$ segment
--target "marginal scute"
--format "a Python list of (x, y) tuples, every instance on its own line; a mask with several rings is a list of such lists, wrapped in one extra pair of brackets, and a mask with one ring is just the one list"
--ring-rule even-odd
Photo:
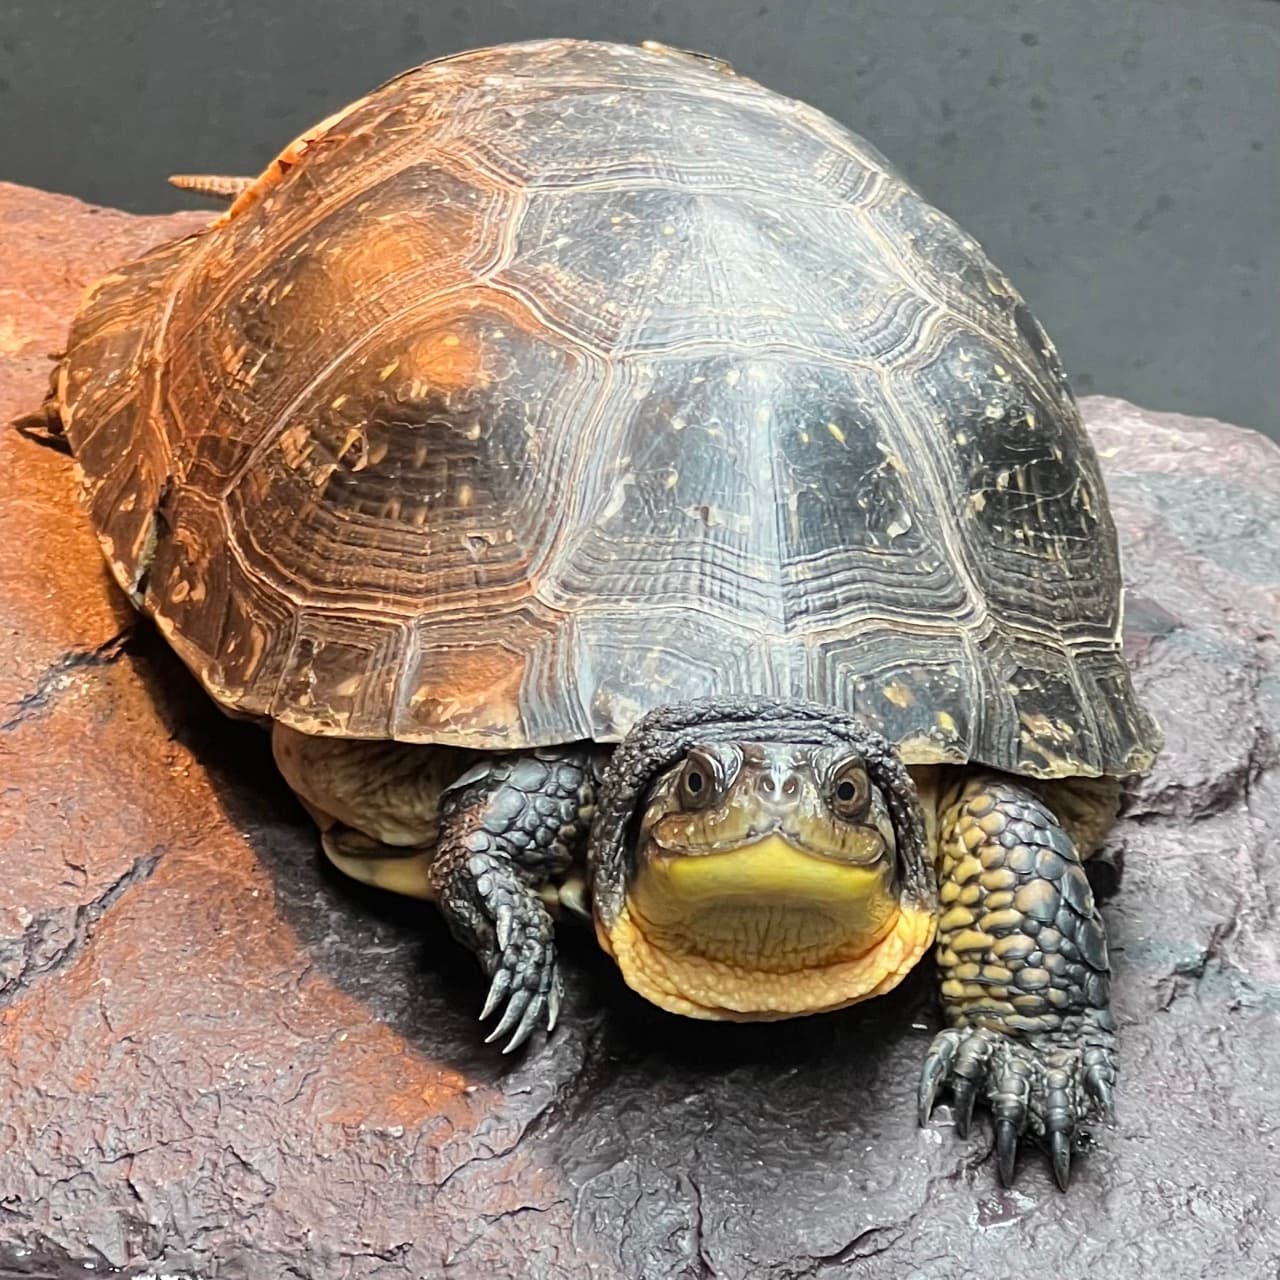
[(979, 762), (1043, 779), (1139, 772), (1152, 760), (1159, 733), (1135, 700), (1120, 648), (1120, 583), (1115, 538), (1096, 462), (1052, 348), (1011, 285), (966, 234), (914, 192), (871, 146), (829, 119), (701, 59), (624, 46), (551, 40), (477, 51), (409, 70), (293, 142), (219, 225), (113, 272), (86, 297), (61, 371), (59, 400), (94, 522), (116, 573), (219, 702), (308, 733), (508, 749), (585, 739), (616, 741), (650, 707), (707, 695), (755, 694), (836, 704), (897, 743), (909, 765)]

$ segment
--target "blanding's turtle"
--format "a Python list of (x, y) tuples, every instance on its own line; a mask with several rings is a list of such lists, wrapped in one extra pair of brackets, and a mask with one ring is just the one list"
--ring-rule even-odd
[(947, 1082), (964, 1130), (976, 1096), (992, 1107), (1001, 1177), (1011, 1178), (1020, 1134), (1040, 1140), (1065, 1186), (1077, 1122), (1110, 1104), (1115, 1069), (1106, 936), (1080, 861), (1097, 848), (1115, 814), (1121, 778), (1147, 769), (1160, 742), (1122, 659), (1118, 548), (1097, 463), (1053, 347), (1007, 278), (872, 147), (815, 109), (772, 93), (713, 59), (669, 49), (554, 40), (470, 52), (410, 70), (298, 138), (257, 179), (214, 183), (235, 201), (209, 229), (154, 251), (95, 284), (76, 319), (50, 402), (82, 471), (87, 506), (116, 578), (225, 709), (270, 720), (278, 765), (319, 824), (329, 858), (359, 880), (431, 899), (493, 980), (484, 1010), (513, 1048), (560, 1008), (553, 920), (565, 906), (586, 914), (630, 985), (665, 1010), (708, 1019), (774, 1019), (835, 1009), (891, 989), (934, 944), (947, 1023), (928, 1051), (919, 1095), (922, 1121)]

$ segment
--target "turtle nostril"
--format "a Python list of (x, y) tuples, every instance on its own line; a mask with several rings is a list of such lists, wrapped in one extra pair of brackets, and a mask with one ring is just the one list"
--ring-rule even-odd
[(758, 784), (759, 794), (774, 802), (796, 796), (800, 786), (799, 779), (795, 774), (787, 772), (780, 775), (770, 772), (761, 774)]

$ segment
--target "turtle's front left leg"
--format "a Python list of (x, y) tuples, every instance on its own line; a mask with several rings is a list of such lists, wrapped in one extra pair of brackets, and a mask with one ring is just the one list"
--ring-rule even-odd
[(1048, 1147), (1057, 1184), (1065, 1190), (1069, 1179), (1071, 1146), (1078, 1124), (1092, 1107), (1109, 1114), (1115, 1077), (1115, 1035), (1109, 1007), (1109, 965), (1103, 924), (1073, 842), (1047, 807), (1032, 791), (1008, 780), (989, 776), (972, 778), (941, 817), (941, 913), (937, 948), (943, 1005), (950, 1027), (937, 1035), (926, 1058), (920, 1084), (920, 1122), (925, 1124), (940, 1086), (949, 1081), (954, 1098), (958, 1131), (965, 1135), (976, 1096), (985, 1099), (994, 1117), (998, 1171), (1005, 1186), (1012, 1181), (1019, 1138), (1026, 1131)]

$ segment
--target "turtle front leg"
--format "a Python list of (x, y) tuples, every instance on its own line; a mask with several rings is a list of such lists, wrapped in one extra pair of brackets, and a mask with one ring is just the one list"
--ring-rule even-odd
[(1012, 1181), (1019, 1138), (1026, 1131), (1048, 1148), (1059, 1187), (1068, 1185), (1072, 1143), (1078, 1124), (1092, 1108), (1110, 1114), (1115, 1073), (1115, 1034), (1109, 1007), (1109, 966), (1104, 927), (1075, 847), (1048, 807), (1030, 789), (990, 776), (971, 779), (941, 817), (940, 916), (937, 948), (943, 1005), (950, 1027), (936, 1036), (925, 1060), (919, 1088), (920, 1123), (926, 1123), (939, 1087), (948, 1081), (954, 1098), (957, 1130), (965, 1136), (976, 1096), (984, 1098), (994, 1117), (998, 1172), (1005, 1186)]
[(557, 748), (485, 759), (452, 784), (442, 798), (440, 836), (429, 874), (439, 905), (455, 938), (475, 953), (491, 982), (481, 1019), (502, 1008), (503, 1014), (487, 1041), (511, 1034), (503, 1052), (510, 1052), (524, 1042), (544, 1016), (549, 1031), (556, 1025), (562, 990), (556, 963), (553, 922), (538, 890), (563, 876), (586, 837), (596, 777), (594, 753), (587, 748)]

